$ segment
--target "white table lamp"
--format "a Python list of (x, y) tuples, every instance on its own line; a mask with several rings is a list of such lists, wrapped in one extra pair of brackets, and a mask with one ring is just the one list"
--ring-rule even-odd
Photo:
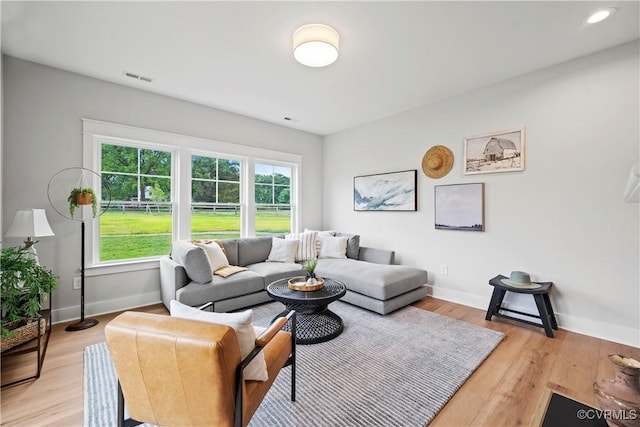
[(26, 237), (24, 244), (36, 261), (38, 261), (37, 254), (34, 245), (36, 243), (32, 238), (51, 236), (55, 235), (50, 226), (47, 219), (45, 209), (18, 209), (15, 214), (14, 218), (8, 230), (5, 235), (7, 237)]

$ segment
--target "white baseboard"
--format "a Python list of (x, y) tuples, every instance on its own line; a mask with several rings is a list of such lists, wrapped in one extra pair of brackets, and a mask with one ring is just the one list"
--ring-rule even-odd
[[(161, 302), (160, 290), (149, 293), (134, 295), (126, 297), (97, 302), (93, 303), (85, 304), (85, 317), (89, 317), (131, 309), (154, 304)], [(76, 320), (80, 319), (80, 305), (56, 309), (52, 310), (52, 323), (59, 323)]]
[(596, 321), (592, 319), (582, 318), (574, 316), (570, 316), (562, 313), (556, 313), (556, 318), (559, 325), (564, 329), (573, 332), (591, 336), (602, 339), (640, 348), (640, 329), (632, 328)]
[(486, 311), (490, 299), (482, 296), (470, 294), (445, 288), (428, 285), (429, 293), (432, 296), (436, 298), (484, 310)]
[[(556, 317), (558, 324), (561, 329), (635, 347), (640, 347), (640, 329), (632, 328), (601, 322), (596, 320), (567, 315), (556, 311)], [(160, 291), (135, 295), (127, 297), (85, 304), (85, 317), (95, 316), (155, 304), (161, 302)], [(488, 307), (490, 298), (435, 286), (428, 285), (430, 295), (436, 298), (484, 310)], [(80, 306), (53, 309), (52, 316), (53, 323), (58, 323), (76, 320), (80, 318)], [(526, 312), (531, 312), (531, 308), (509, 304), (508, 307), (515, 310)]]
[[(559, 328), (569, 331), (640, 348), (640, 329), (627, 327), (606, 323), (591, 319), (578, 317), (556, 312), (555, 313)], [(436, 298), (472, 307), (484, 310), (486, 310), (489, 304), (490, 298), (471, 294), (435, 286), (428, 285), (430, 295)], [(531, 308), (510, 304), (509, 303), (508, 308), (524, 312), (531, 312)]]

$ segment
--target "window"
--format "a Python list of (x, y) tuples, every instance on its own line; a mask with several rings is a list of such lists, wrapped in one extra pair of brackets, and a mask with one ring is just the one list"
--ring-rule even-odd
[(241, 183), (240, 179), (241, 165), (240, 161), (202, 156), (192, 155), (191, 160), (191, 173), (192, 177), (191, 190), (191, 238), (196, 239), (212, 239), (241, 237), (241, 214), (240, 193)]
[(102, 203), (109, 201), (104, 199), (110, 195), (109, 209), (100, 216), (99, 261), (109, 261), (158, 256), (169, 253), (172, 240), (172, 225), (173, 219), (171, 199), (172, 190), (172, 153), (167, 151), (120, 145), (103, 142), (101, 146), (101, 173), (104, 185), (108, 185), (108, 189), (102, 188)]
[(295, 229), (299, 222), (298, 216), (297, 185), (302, 159), (300, 155), (152, 130), (87, 119), (83, 119), (83, 166), (99, 173), (110, 188), (111, 195), (109, 209), (90, 224), (86, 238), (88, 250), (86, 262), (93, 275), (158, 267), (156, 259), (169, 253), (173, 240), (245, 237), (287, 232)]
[(255, 223), (256, 235), (266, 235), (284, 233), (291, 231), (291, 194), (292, 168), (288, 166), (282, 166), (270, 164), (255, 163), (254, 181), (255, 203), (256, 208)]

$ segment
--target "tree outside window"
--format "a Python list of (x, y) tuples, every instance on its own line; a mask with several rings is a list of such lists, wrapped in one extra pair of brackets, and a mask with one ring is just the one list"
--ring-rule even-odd
[(291, 189), (292, 167), (260, 163), (256, 163), (254, 174), (254, 184), (256, 211), (256, 235), (268, 235), (284, 233), (291, 231)]
[[(101, 173), (103, 180), (110, 188), (111, 200), (108, 210), (100, 216), (100, 234), (99, 261), (109, 261), (160, 256), (169, 253), (171, 245), (173, 217), (171, 199), (172, 180), (171, 176), (172, 164), (172, 153), (168, 151), (101, 143)], [(104, 190), (101, 194), (110, 194)]]
[[(298, 222), (296, 205), (293, 197), (298, 194), (296, 180), (302, 157), (291, 153), (261, 150), (248, 146), (208, 140), (181, 135), (83, 119), (83, 134), (84, 166), (99, 173), (110, 190), (101, 192), (111, 200), (101, 200), (101, 210), (106, 209), (89, 227), (88, 245), (90, 249), (88, 262), (91, 267), (109, 263), (109, 271), (126, 271), (142, 264), (147, 268), (154, 266), (152, 262), (170, 253), (173, 239), (217, 239), (286, 233)], [(270, 160), (257, 160), (258, 156), (267, 156)], [(252, 170), (245, 169), (248, 164)]]
[(240, 161), (202, 156), (192, 155), (191, 160), (192, 177), (191, 214), (191, 238), (196, 239), (215, 239), (241, 237), (241, 206), (240, 201), (241, 173), (241, 166)]

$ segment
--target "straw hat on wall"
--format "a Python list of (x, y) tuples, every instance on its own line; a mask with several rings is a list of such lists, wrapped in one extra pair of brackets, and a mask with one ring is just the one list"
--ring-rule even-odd
[(425, 154), (422, 161), (422, 169), (425, 175), (431, 178), (435, 178), (436, 179), (441, 178), (448, 174), (452, 168), (454, 158), (452, 152), (448, 147), (441, 145), (437, 145), (430, 148)]

